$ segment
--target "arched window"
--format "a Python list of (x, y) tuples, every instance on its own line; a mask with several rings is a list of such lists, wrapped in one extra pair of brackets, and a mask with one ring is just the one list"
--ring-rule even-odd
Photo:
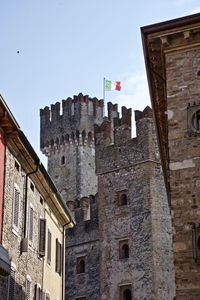
[(79, 258), (77, 258), (77, 272), (78, 274), (85, 273), (85, 258), (83, 257)]
[(64, 145), (64, 136), (61, 136), (61, 144)]
[(53, 148), (54, 145), (54, 141), (55, 140), (51, 139), (50, 143)]
[(59, 145), (59, 138), (57, 136), (56, 141), (56, 145)]
[(128, 240), (122, 240), (124, 241), (119, 241), (119, 258), (121, 259), (125, 259), (129, 258), (129, 245)]
[(120, 190), (122, 191), (118, 191), (117, 194), (117, 202), (118, 206), (126, 206), (128, 203), (127, 190)]
[(132, 294), (130, 289), (125, 289), (123, 293), (123, 300), (132, 300)]
[(124, 244), (122, 247), (122, 258), (129, 258), (129, 248), (128, 244)]
[(71, 135), (71, 139), (74, 144), (74, 132), (72, 132)]
[(68, 145), (69, 143), (69, 135), (67, 133), (65, 136), (65, 140)]
[(92, 132), (89, 132), (88, 135), (88, 144), (90, 147), (90, 145), (92, 141)]
[(192, 124), (194, 128), (198, 131), (200, 131), (200, 110), (198, 110), (193, 114), (192, 119)]
[(61, 159), (61, 165), (64, 165), (65, 163), (65, 156), (62, 156)]

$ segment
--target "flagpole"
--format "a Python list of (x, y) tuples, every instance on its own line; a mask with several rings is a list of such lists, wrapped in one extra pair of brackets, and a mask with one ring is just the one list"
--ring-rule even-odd
[(106, 80), (104, 76), (103, 81), (103, 99), (105, 102), (105, 80)]

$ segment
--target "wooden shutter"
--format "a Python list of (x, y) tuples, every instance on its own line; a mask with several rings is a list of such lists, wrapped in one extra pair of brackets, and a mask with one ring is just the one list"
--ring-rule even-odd
[(11, 269), (9, 281), (9, 300), (15, 300), (15, 270)]
[(17, 229), (19, 225), (19, 204), (20, 196), (20, 192), (15, 186), (14, 188), (14, 192), (13, 207), (13, 224)]
[(50, 264), (51, 264), (51, 244), (52, 236), (50, 230), (48, 230), (48, 241), (47, 256), (47, 263)]
[(62, 249), (61, 245), (58, 240), (57, 238), (56, 241), (56, 272), (60, 275), (61, 275), (62, 265)]
[(45, 250), (46, 234), (46, 219), (40, 219), (39, 234), (39, 253), (40, 257), (44, 257), (45, 255)]
[(34, 212), (32, 207), (30, 205), (29, 212), (29, 242), (32, 243), (33, 239), (33, 214)]
[(41, 287), (37, 284), (35, 284), (35, 285), (34, 300), (43, 300), (42, 295), (43, 295)]
[(27, 279), (26, 286), (26, 300), (30, 300), (31, 298), (31, 282), (28, 280)]

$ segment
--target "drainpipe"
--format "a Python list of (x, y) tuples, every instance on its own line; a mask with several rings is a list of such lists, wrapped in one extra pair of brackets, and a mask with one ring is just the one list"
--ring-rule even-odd
[(63, 225), (63, 230), (62, 241), (63, 239), (62, 244), (63, 244), (62, 253), (62, 272), (63, 276), (62, 281), (62, 300), (66, 299), (65, 298), (65, 238), (66, 240), (65, 235), (65, 227), (69, 225), (72, 221), (71, 217), (69, 216), (70, 217), (70, 221), (67, 223)]
[(26, 174), (25, 181), (25, 193), (24, 198), (25, 202), (24, 209), (24, 229), (23, 236), (24, 236), (21, 242), (21, 253), (26, 252), (28, 251), (28, 247), (27, 230), (27, 215), (28, 199), (28, 177), (33, 174), (37, 172), (38, 171), (39, 163), (40, 165), (40, 160), (38, 160), (35, 170), (30, 172)]

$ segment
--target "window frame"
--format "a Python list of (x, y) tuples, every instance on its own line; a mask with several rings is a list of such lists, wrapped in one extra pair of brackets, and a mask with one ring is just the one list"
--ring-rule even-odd
[[(85, 274), (86, 272), (86, 256), (79, 256), (81, 257), (77, 257), (76, 260), (76, 274)], [(80, 266), (80, 264), (83, 260), (84, 264), (83, 266)]]
[(62, 245), (59, 241), (57, 237), (56, 240), (56, 244), (55, 259), (55, 272), (61, 276), (62, 272)]
[[(128, 198), (128, 190), (126, 189), (123, 189), (119, 190), (116, 192), (117, 204), (118, 207), (127, 207), (129, 203)], [(126, 196), (126, 199), (125, 200), (121, 198), (124, 196)]]
[[(130, 258), (130, 252), (129, 239), (122, 239), (124, 240), (120, 240), (119, 243), (119, 259), (122, 260), (126, 260)], [(124, 249), (122, 248), (126, 245), (128, 248), (128, 255), (124, 254), (126, 253)]]
[[(12, 228), (13, 228), (15, 232), (13, 232), (18, 234), (16, 235), (18, 235), (20, 224), (20, 206), (21, 208), (20, 202), (21, 194), (19, 186), (15, 183), (14, 182), (13, 191), (12, 208)], [(16, 192), (18, 196), (18, 200), (17, 217), (17, 225), (15, 222), (16, 215), (15, 217), (16, 211)]]
[(48, 227), (47, 236), (47, 263), (50, 267), (51, 266), (52, 252), (52, 234), (50, 229)]
[[(34, 226), (34, 209), (32, 203), (30, 203), (29, 206), (28, 222), (28, 242), (29, 246), (33, 247), (31, 246), (33, 246)], [(30, 219), (31, 217), (31, 210), (32, 212), (32, 220)], [(30, 237), (31, 235), (31, 239)]]
[(124, 293), (126, 290), (130, 290), (131, 294), (131, 300), (133, 299), (132, 286), (132, 284), (131, 283), (127, 283), (127, 284), (120, 285), (119, 288), (120, 289), (119, 292), (120, 296), (119, 298), (120, 300), (124, 300)]
[(46, 226), (47, 222), (45, 218), (40, 217), (39, 221), (39, 225), (38, 242), (38, 253), (40, 258), (45, 257), (46, 245)]

